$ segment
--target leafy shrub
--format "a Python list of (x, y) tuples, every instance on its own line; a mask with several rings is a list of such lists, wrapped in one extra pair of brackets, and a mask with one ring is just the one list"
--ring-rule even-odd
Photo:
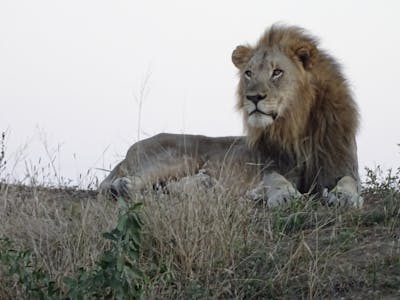
[(11, 241), (7, 238), (2, 238), (0, 241), (0, 263), (4, 265), (7, 269), (7, 275), (17, 277), (18, 283), (24, 286), (28, 296), (33, 296), (38, 299), (56, 299), (59, 292), (59, 290), (54, 281), (50, 280), (48, 275), (39, 267), (34, 265), (32, 254), (29, 250), (21, 251), (15, 250)]
[(390, 192), (398, 192), (400, 189), (400, 168), (395, 169), (397, 170), (389, 169), (384, 172), (380, 166), (379, 166), (374, 169), (365, 168), (366, 172), (366, 177), (364, 189), (367, 192), (374, 195), (379, 194)]
[(136, 267), (139, 258), (140, 242), (142, 223), (139, 213), (140, 203), (128, 206), (125, 201), (119, 198), (120, 214), (116, 228), (109, 232), (104, 233), (103, 237), (109, 240), (111, 245), (109, 250), (103, 253), (95, 268), (91, 270), (80, 269), (74, 278), (67, 277), (63, 280), (67, 288), (65, 293), (41, 268), (34, 264), (34, 258), (30, 250), (21, 251), (14, 249), (12, 242), (6, 238), (0, 239), (0, 263), (5, 266), (8, 275), (16, 277), (18, 281), (25, 289), (28, 295), (37, 299), (75, 299), (79, 300), (96, 298), (127, 299), (140, 299), (142, 295), (144, 276), (140, 269)]

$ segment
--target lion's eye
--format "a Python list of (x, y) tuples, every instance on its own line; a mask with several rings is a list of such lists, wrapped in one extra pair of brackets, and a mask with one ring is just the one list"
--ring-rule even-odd
[(280, 69), (274, 69), (272, 73), (272, 78), (275, 79), (276, 79), (282, 76), (283, 75), (283, 71)]
[(253, 74), (252, 71), (248, 70), (244, 72), (244, 73), (247, 78), (251, 78)]

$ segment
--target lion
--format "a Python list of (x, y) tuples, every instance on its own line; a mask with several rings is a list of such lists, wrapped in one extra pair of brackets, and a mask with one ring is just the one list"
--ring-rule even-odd
[(242, 113), (245, 137), (212, 137), (172, 134), (161, 134), (138, 142), (130, 148), (125, 158), (100, 185), (100, 190), (117, 196), (141, 190), (150, 184), (155, 184), (172, 178), (178, 179), (205, 169), (210, 176), (221, 175), (221, 170), (228, 160), (237, 170), (234, 174), (230, 172), (228, 176), (242, 176), (241, 182), (252, 182), (257, 179), (259, 183), (248, 190), (246, 195), (255, 200), (264, 200), (271, 207), (281, 205), (299, 197), (305, 193), (316, 193), (329, 204), (338, 204), (362, 207), (363, 199), (360, 195), (360, 184), (356, 143), (355, 139), (359, 124), (359, 113), (348, 84), (336, 60), (319, 47), (317, 39), (298, 26), (274, 25), (267, 29), (255, 45), (240, 45), (232, 52), (232, 61), (239, 71), (239, 81), (237, 93), (237, 110)]

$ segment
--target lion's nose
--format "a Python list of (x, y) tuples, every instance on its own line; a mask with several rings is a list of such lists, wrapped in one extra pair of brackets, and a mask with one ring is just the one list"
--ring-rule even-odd
[(258, 102), (266, 98), (267, 95), (265, 94), (258, 94), (254, 95), (246, 95), (246, 98), (251, 101), (252, 101), (256, 106)]

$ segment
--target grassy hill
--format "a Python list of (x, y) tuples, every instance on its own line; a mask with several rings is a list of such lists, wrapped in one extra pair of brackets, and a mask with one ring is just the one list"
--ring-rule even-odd
[[(365, 207), (361, 210), (323, 206), (317, 199), (306, 197), (288, 207), (270, 210), (262, 204), (245, 200), (237, 189), (200, 191), (190, 195), (166, 195), (148, 194), (134, 201), (143, 203), (142, 208), (134, 210), (141, 222), (140, 231), (127, 238), (126, 219), (117, 202), (99, 198), (94, 191), (65, 188), (50, 188), (1, 183), (0, 191), (0, 299), (62, 299), (67, 297), (75, 299), (112, 298), (122, 295), (127, 299), (141, 298), (148, 299), (388, 299), (400, 299), (400, 171), (383, 174), (369, 171), (364, 188)], [(107, 278), (132, 278), (135, 284), (118, 292), (118, 282), (113, 286), (103, 279)], [(71, 296), (71, 288), (85, 290), (91, 280), (96, 281), (97, 293)], [(130, 245), (140, 233), (138, 249)], [(130, 256), (126, 249), (139, 250)], [(110, 232), (104, 239), (103, 232)]]

